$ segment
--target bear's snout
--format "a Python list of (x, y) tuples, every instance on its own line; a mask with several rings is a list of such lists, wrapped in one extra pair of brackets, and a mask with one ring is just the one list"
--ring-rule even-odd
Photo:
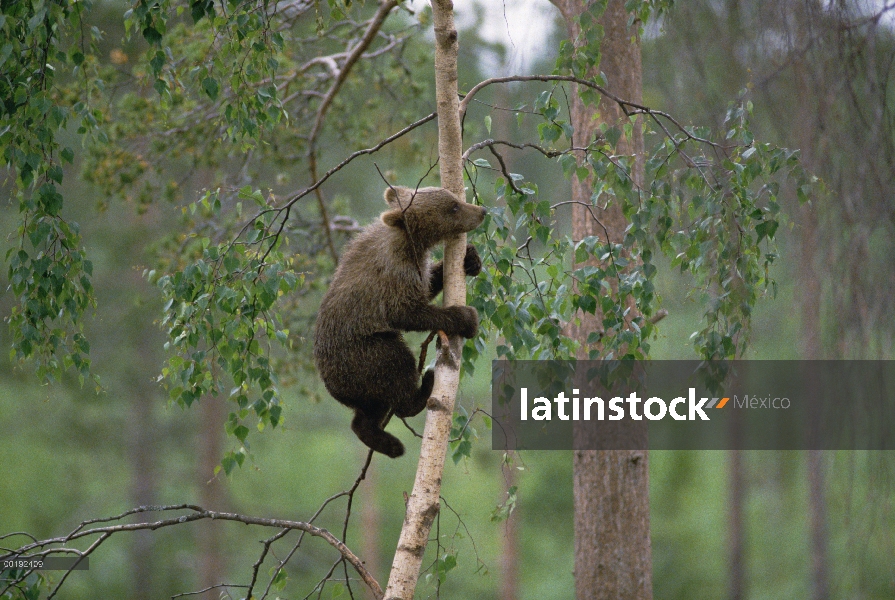
[(470, 204), (464, 204), (464, 217), (463, 222), (465, 226), (464, 229), (465, 232), (471, 231), (479, 226), (484, 220), (487, 211), (484, 206), (478, 206)]

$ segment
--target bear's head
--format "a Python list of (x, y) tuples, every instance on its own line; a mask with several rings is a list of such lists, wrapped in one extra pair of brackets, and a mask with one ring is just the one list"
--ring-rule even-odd
[(453, 236), (473, 230), (483, 222), (486, 212), (486, 208), (462, 202), (451, 192), (444, 188), (430, 187), (416, 189), (404, 187), (388, 187), (383, 196), (391, 209), (381, 215), (382, 222), (391, 227), (402, 229), (415, 244), (429, 248)]

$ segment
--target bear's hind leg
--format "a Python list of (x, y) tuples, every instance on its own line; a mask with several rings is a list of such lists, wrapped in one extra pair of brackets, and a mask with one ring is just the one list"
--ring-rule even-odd
[(386, 455), (392, 458), (396, 458), (404, 454), (404, 446), (397, 438), (383, 429), (383, 421), (386, 413), (377, 411), (372, 415), (356, 408), (354, 420), (350, 426), (360, 440), (371, 449)]
[(395, 415), (401, 418), (412, 417), (418, 414), (426, 407), (434, 385), (434, 372), (431, 368), (422, 377), (421, 387), (408, 396), (410, 397), (397, 404), (395, 411)]

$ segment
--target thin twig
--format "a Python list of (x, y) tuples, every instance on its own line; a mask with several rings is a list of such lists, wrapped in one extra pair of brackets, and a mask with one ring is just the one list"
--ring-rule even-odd
[(418, 364), (418, 371), (421, 375), (425, 365), (427, 354), (428, 347), (431, 342), (436, 336), (436, 332), (432, 330), (427, 337), (421, 344), (420, 349), (420, 354)]
[(267, 555), (272, 544), (276, 541), (282, 538), (292, 530), (289, 529), (283, 529), (273, 536), (262, 542), (264, 547), (257, 561), (253, 564), (252, 573), (252, 577), (250, 583), (247, 587), (246, 597), (251, 599), (254, 586), (257, 581), (258, 574), (260, 567)]
[(511, 187), (515, 193), (522, 195), (523, 193), (515, 184), (511, 175), (508, 171), (506, 164), (505, 164), (502, 156), (495, 149), (493, 144), (489, 145), (489, 149), (496, 158), (500, 164), (501, 170), (505, 177), (508, 183)]
[[(219, 583), (221, 584), (212, 585), (200, 590), (189, 592), (185, 592), (176, 594), (171, 596), (171, 600), (172, 599), (194, 595), (198, 595), (214, 589), (221, 588), (247, 588), (251, 591), (251, 586), (231, 584)], [(248, 593), (246, 597), (250, 597)]]

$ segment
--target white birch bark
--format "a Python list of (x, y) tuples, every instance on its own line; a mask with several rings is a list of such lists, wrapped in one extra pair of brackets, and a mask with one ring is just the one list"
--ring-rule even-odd
[[(412, 493), (408, 500), (404, 522), (384, 598), (409, 600), (413, 597), (430, 531), (440, 507), (439, 501), (442, 477), (453, 412), (459, 381), (460, 354), (463, 341), (459, 338), (452, 338), (447, 349), (443, 343), (435, 368), (435, 384), (429, 402), (417, 472)], [(465, 201), (461, 156), (462, 148), (457, 81), (457, 66), (458, 44), (453, 12), (453, 3), (449, 0), (432, 0), (435, 37), (435, 60), (436, 94), (439, 129), (439, 161), (442, 186)], [(466, 287), (463, 263), (466, 241), (464, 234), (445, 244), (444, 305), (465, 305)]]

